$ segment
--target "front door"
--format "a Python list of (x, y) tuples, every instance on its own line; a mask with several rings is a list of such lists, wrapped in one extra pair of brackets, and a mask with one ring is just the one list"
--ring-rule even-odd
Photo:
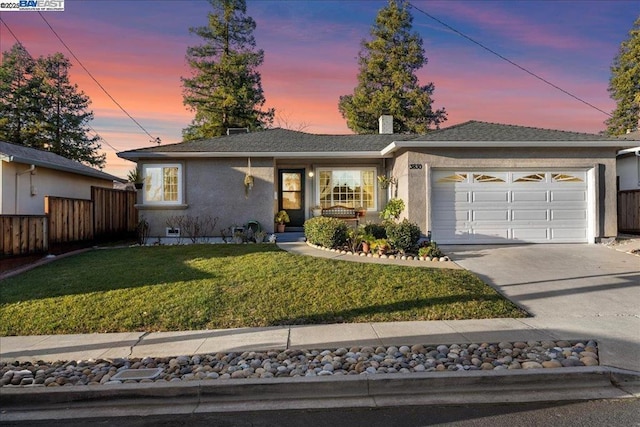
[(289, 226), (298, 227), (303, 226), (305, 219), (305, 203), (304, 199), (305, 179), (305, 169), (279, 169), (279, 210), (284, 210), (288, 213), (290, 220)]

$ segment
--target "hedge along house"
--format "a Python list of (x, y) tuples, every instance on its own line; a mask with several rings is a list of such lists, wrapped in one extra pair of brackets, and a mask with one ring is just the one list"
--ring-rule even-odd
[[(340, 205), (366, 208), (365, 220), (377, 221), (379, 213), (391, 196), (402, 198), (407, 206), (402, 216), (419, 225), (423, 232), (442, 244), (465, 243), (591, 243), (602, 237), (615, 236), (617, 232), (616, 203), (616, 151), (628, 147), (624, 140), (596, 135), (472, 121), (421, 135), (392, 134), (392, 116), (381, 116), (380, 133), (375, 135), (317, 135), (281, 129), (276, 129), (139, 149), (118, 153), (119, 157), (137, 162), (144, 178), (144, 186), (138, 197), (138, 208), (149, 223), (152, 236), (165, 236), (169, 217), (179, 215), (219, 217), (218, 228), (244, 224), (252, 220), (260, 222), (267, 232), (274, 231), (273, 215), (284, 208), (291, 218), (290, 227), (301, 227), (315, 205), (326, 207)], [(394, 178), (397, 183), (386, 190), (378, 187), (377, 177), (381, 175)], [(247, 174), (253, 177), (251, 189), (245, 187)]]

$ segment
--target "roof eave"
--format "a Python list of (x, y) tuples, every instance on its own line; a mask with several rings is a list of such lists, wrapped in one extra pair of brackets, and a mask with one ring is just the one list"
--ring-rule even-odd
[(87, 171), (80, 171), (76, 169), (44, 161), (36, 160), (19, 156), (13, 155), (8, 156), (4, 155), (0, 155), (0, 160), (11, 162), (33, 165), (59, 171), (71, 173), (78, 175), (86, 176), (107, 181), (116, 181), (126, 183), (128, 180), (97, 171), (94, 173)]
[(381, 155), (390, 155), (399, 149), (406, 148), (613, 148), (618, 150), (631, 147), (629, 144), (625, 144), (621, 141), (604, 140), (600, 141), (475, 141), (471, 140), (467, 141), (396, 141), (390, 144), (381, 151)]
[(626, 148), (621, 150), (617, 152), (618, 157), (619, 156), (627, 154), (634, 154), (638, 156), (640, 156), (640, 146), (634, 146), (636, 147)]
[(338, 151), (320, 152), (316, 151), (294, 152), (253, 152), (249, 151), (241, 152), (150, 152), (130, 151), (117, 153), (118, 157), (128, 160), (135, 161), (142, 159), (166, 159), (189, 158), (230, 158), (243, 157), (266, 158), (276, 158), (280, 159), (297, 158), (351, 158), (355, 157), (360, 158), (379, 158), (383, 157), (380, 151)]

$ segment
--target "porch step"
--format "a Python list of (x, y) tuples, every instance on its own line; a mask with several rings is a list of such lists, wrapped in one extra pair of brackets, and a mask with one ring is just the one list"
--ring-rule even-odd
[(299, 231), (287, 231), (283, 233), (275, 233), (276, 235), (277, 242), (306, 242), (305, 237), (303, 232)]

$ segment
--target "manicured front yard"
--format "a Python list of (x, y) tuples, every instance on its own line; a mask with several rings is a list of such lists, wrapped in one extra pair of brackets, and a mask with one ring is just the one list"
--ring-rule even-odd
[(0, 335), (17, 335), (141, 331), (189, 330), (319, 323), (521, 317), (526, 314), (472, 274), (466, 271), (390, 266), (330, 260), (293, 255), (280, 250), (274, 245), (205, 245), (148, 247), (96, 250), (54, 262), (0, 282)]

